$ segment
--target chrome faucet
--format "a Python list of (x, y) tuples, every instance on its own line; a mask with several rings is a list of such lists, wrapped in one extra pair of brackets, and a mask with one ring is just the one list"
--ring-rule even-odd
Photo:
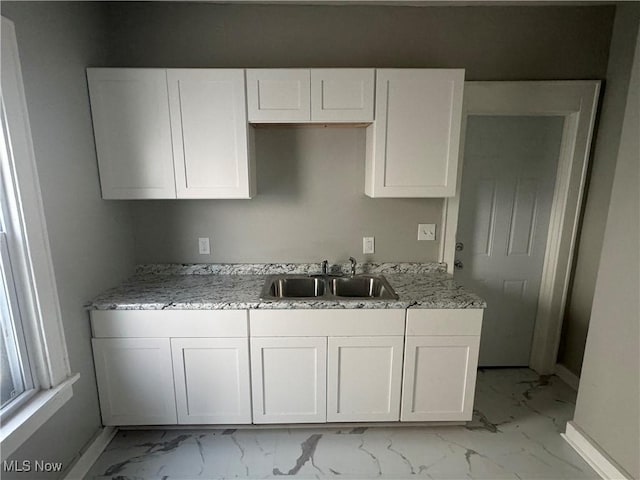
[(352, 276), (356, 275), (356, 259), (353, 257), (349, 257), (349, 259), (351, 263), (351, 274)]
[(321, 263), (321, 271), (322, 275), (327, 275), (328, 271), (328, 260), (323, 260)]

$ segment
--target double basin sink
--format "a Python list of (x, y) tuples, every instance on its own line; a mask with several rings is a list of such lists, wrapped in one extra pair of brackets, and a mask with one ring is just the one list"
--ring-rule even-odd
[(315, 299), (322, 300), (336, 299), (381, 300), (397, 300), (398, 296), (385, 278), (380, 275), (361, 275), (345, 276), (323, 275), (290, 275), (286, 274), (269, 276), (265, 282), (260, 296), (261, 300)]

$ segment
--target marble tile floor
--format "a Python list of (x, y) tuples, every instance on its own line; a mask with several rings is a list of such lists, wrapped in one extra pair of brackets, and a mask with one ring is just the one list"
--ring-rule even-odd
[(599, 477), (559, 435), (573, 416), (576, 394), (556, 376), (540, 377), (530, 369), (481, 369), (478, 373), (474, 420), (463, 426), (415, 427), (394, 427), (255, 429), (183, 429), (121, 430), (92, 467), (87, 478), (95, 480), (186, 479), (273, 478), (287, 476), (298, 478), (395, 479), (594, 479)]

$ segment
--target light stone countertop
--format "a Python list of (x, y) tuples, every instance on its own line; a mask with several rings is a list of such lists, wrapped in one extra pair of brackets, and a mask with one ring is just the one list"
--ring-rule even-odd
[[(399, 296), (399, 300), (344, 300), (328, 299), (306, 300), (261, 301), (259, 297), (266, 275), (284, 273), (299, 274), (318, 273), (319, 264), (209, 264), (187, 265), (147, 265), (138, 267), (135, 275), (120, 285), (101, 294), (87, 305), (87, 309), (102, 310), (180, 310), (197, 309), (201, 310), (218, 309), (291, 309), (422, 308), (428, 309), (445, 308), (486, 308), (486, 303), (481, 298), (458, 285), (442, 264), (387, 263), (359, 265), (358, 273), (383, 274)], [(346, 264), (332, 267), (332, 272), (347, 271)]]

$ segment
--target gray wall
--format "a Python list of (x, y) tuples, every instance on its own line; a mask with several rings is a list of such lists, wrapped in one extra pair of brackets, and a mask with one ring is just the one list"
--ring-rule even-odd
[[(258, 195), (253, 200), (201, 201), (132, 202), (136, 243), (136, 260), (141, 263), (162, 262), (291, 262), (320, 261), (324, 258), (334, 261), (346, 261), (351, 254), (362, 259), (362, 236), (375, 236), (376, 253), (365, 257), (388, 261), (417, 260), (437, 260), (438, 241), (417, 241), (417, 223), (440, 223), (442, 200), (406, 199), (371, 199), (364, 196), (365, 129), (360, 128), (271, 128), (256, 130)], [(197, 239), (200, 235), (211, 238), (211, 256), (198, 255)]]
[[(104, 202), (100, 197), (94, 145), (85, 75), (85, 65), (102, 62), (105, 42), (102, 8), (93, 3), (71, 5), (54, 3), (39, 4), (2, 2), (2, 15), (14, 21), (16, 32), (52, 256), (60, 300), (65, 334), (72, 371), (81, 373), (81, 378), (74, 386), (74, 397), (13, 454), (12, 459), (63, 461), (66, 467), (97, 431), (101, 424), (98, 405), (90, 341), (89, 318), (82, 305), (102, 290), (120, 281), (131, 272), (133, 264), (133, 242), (130, 216), (127, 204)], [(11, 474), (3, 472), (2, 478), (12, 478)], [(16, 478), (25, 478), (25, 474), (14, 474)]]
[(566, 309), (558, 361), (579, 377), (581, 369), (600, 257), (618, 149), (620, 142), (620, 133), (624, 116), (629, 81), (640, 12), (640, 3), (621, 5), (617, 11), (612, 38), (600, 117), (591, 168), (578, 248), (574, 268), (570, 293)]
[(636, 41), (635, 57), (623, 125), (611, 198), (595, 292), (592, 313), (574, 419), (575, 424), (602, 448), (615, 461), (628, 472), (630, 478), (640, 478), (640, 423), (640, 390), (639, 386), (640, 346), (640, 282), (639, 277), (640, 253), (640, 145), (638, 141), (640, 126), (640, 34)]
[[(468, 80), (560, 79), (604, 78), (614, 7), (438, 7), (234, 5), (117, 2), (108, 6), (110, 39), (108, 60), (111, 66), (148, 67), (288, 67), (300, 66), (465, 67)], [(364, 132), (360, 130), (267, 130), (257, 131), (258, 196), (249, 202), (227, 201), (136, 202), (133, 208), (137, 262), (258, 261), (314, 261), (326, 257), (333, 261), (343, 260), (352, 253), (362, 260), (362, 235), (376, 235), (376, 253), (370, 260), (437, 261), (439, 242), (417, 242), (417, 223), (436, 223), (440, 227), (443, 200), (372, 200), (363, 196)], [(211, 236), (212, 256), (197, 255), (197, 236)]]

